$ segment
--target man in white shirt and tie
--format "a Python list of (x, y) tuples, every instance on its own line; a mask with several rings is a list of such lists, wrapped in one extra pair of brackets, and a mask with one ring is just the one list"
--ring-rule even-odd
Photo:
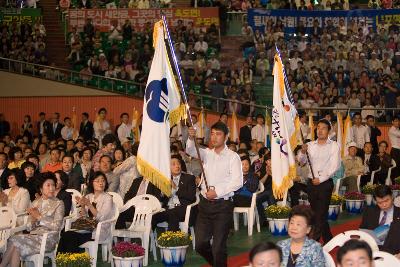
[(361, 113), (357, 112), (356, 112), (353, 117), (354, 125), (352, 126), (353, 140), (357, 145), (357, 151), (358, 149), (357, 155), (360, 155), (362, 152), (362, 148), (363, 150), (365, 142), (370, 142), (370, 134), (369, 127), (362, 125), (362, 120)]
[[(234, 205), (232, 199), (234, 192), (243, 186), (243, 177), (240, 156), (226, 147), (229, 132), (225, 123), (217, 122), (211, 128), (211, 141), (212, 149), (200, 149), (200, 156), (203, 163), (205, 175), (201, 182), (201, 193), (200, 202), (198, 208), (199, 211), (195, 227), (196, 235), (196, 251), (207, 260), (210, 265), (217, 267), (223, 267), (227, 266), (227, 239), (232, 223)], [(194, 139), (196, 136), (196, 131), (193, 127), (189, 127), (189, 138), (187, 142), (186, 151), (192, 157), (198, 157), (195, 146)], [(207, 184), (204, 182), (206, 177)], [(213, 240), (210, 246), (211, 239)]]
[(298, 155), (298, 159), (301, 164), (308, 164), (307, 153), (309, 154), (311, 169), (308, 176), (309, 178), (307, 188), (308, 197), (312, 208), (315, 213), (315, 227), (310, 237), (318, 241), (322, 235), (324, 243), (328, 242), (333, 238), (327, 219), (329, 206), (333, 188), (334, 186), (332, 177), (340, 167), (340, 150), (339, 146), (336, 142), (329, 139), (329, 132), (332, 126), (328, 120), (322, 119), (317, 124), (317, 140), (308, 143), (303, 145), (301, 151)]
[(118, 135), (118, 139), (120, 140), (121, 144), (128, 139), (128, 140), (131, 139), (132, 126), (129, 122), (129, 117), (128, 113), (122, 113), (120, 116), (121, 121), (121, 125), (119, 126), (117, 131)]

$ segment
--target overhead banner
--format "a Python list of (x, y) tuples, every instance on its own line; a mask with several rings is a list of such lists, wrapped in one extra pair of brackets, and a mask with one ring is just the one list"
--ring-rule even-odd
[(278, 20), (282, 21), (285, 28), (285, 33), (289, 34), (291, 33), (295, 33), (297, 26), (301, 20), (306, 28), (311, 28), (315, 19), (317, 19), (320, 27), (324, 28), (327, 24), (328, 20), (332, 21), (334, 26), (339, 26), (339, 19), (344, 19), (345, 25), (349, 25), (350, 21), (354, 20), (359, 26), (361, 21), (364, 21), (368, 27), (372, 27), (375, 29), (379, 26), (396, 24), (394, 25), (400, 25), (400, 9), (361, 10), (337, 11), (304, 11), (282, 10), (249, 9), (247, 17), (249, 25), (254, 29), (263, 30), (265, 26), (270, 19), (275, 22)]
[(70, 9), (68, 12), (69, 32), (76, 26), (80, 32), (82, 30), (86, 19), (91, 18), (96, 29), (98, 29), (103, 32), (110, 32), (110, 27), (114, 21), (118, 21), (118, 25), (122, 26), (128, 18), (136, 32), (146, 28), (146, 22), (150, 28), (161, 18), (161, 11), (166, 17), (169, 25), (173, 27), (177, 25), (177, 20), (183, 20), (185, 26), (192, 21), (194, 28), (209, 27), (212, 23), (219, 27), (219, 15), (218, 8), (184, 8), (150, 9), (131, 9), (125, 8), (123, 9)]
[(36, 9), (32, 8), (25, 8), (21, 9), (9, 8), (3, 8), (5, 9), (0, 9), (0, 22), (5, 22), (8, 24), (14, 21), (14, 20), (20, 23), (21, 22), (26, 21), (30, 23), (34, 23), (38, 17), (41, 21), (42, 15), (42, 13), (40, 8)]

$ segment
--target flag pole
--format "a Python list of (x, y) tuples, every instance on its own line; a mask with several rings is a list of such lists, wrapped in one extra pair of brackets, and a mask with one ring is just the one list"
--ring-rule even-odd
[[(170, 34), (166, 18), (164, 14), (162, 14), (162, 18), (166, 34), (167, 34), (167, 40), (170, 51), (173, 61), (175, 70), (178, 77), (178, 79), (181, 90), (182, 97), (187, 109), (187, 113), (189, 121), (191, 127), (194, 127), (189, 106), (184, 88), (183, 82), (182, 80), (180, 71), (175, 53)], [(201, 172), (202, 172), (205, 184), (207, 191), (210, 187), (208, 185), (204, 169), (203, 164), (200, 153), (199, 146), (197, 142), (196, 138), (194, 138), (194, 142), (196, 150), (197, 155), (200, 161)]]

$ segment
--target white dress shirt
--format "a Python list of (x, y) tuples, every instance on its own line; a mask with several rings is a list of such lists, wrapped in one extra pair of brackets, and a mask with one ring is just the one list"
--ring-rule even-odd
[[(394, 207), (392, 206), (390, 210), (387, 211), (386, 221), (385, 221), (384, 225), (390, 225), (392, 222), (393, 221)], [(384, 211), (381, 210), (380, 213), (379, 221), (378, 221), (379, 223), (382, 219), (384, 215)]]
[(75, 130), (71, 127), (65, 126), (61, 129), (61, 135), (62, 139), (66, 140), (70, 140), (73, 139), (73, 130)]
[[(243, 186), (243, 177), (241, 160), (238, 154), (230, 150), (226, 146), (220, 153), (216, 153), (213, 149), (204, 149), (200, 148), (200, 156), (203, 163), (204, 169), (208, 184), (208, 186), (214, 186), (217, 195), (216, 199), (227, 199), (233, 196), (235, 191), (239, 189)], [(186, 146), (186, 152), (193, 157), (198, 158), (196, 151), (195, 145), (193, 140), (189, 139), (188, 138)], [(203, 178), (201, 185), (201, 193), (205, 198), (206, 188)]]
[(256, 139), (259, 142), (265, 142), (265, 136), (266, 138), (265, 131), (265, 126), (263, 125), (257, 124), (252, 128), (251, 132), (252, 140)]
[(105, 120), (102, 121), (96, 120), (93, 124), (95, 138), (99, 140), (99, 146), (102, 147), (102, 140), (105, 135), (111, 133), (111, 127), (109, 122)]
[(173, 175), (171, 183), (172, 182), (175, 184), (176, 188), (172, 188), (172, 193), (170, 198), (169, 199), (168, 204), (168, 208), (171, 209), (172, 209), (178, 205), (180, 205), (179, 197), (176, 194), (179, 189), (180, 174), (179, 176), (178, 176), (174, 176)]
[(371, 154), (365, 154), (364, 157), (364, 165), (365, 173), (369, 173), (369, 168), (368, 164), (371, 156)]
[(364, 145), (366, 142), (370, 142), (370, 133), (368, 127), (367, 127), (363, 125), (358, 126), (354, 125), (352, 127), (353, 138), (352, 138), (355, 143), (357, 144), (357, 148), (363, 149)]
[(131, 124), (127, 124), (123, 123), (118, 127), (118, 132), (117, 130), (119, 141), (120, 139), (121, 144), (126, 141), (127, 138), (131, 136), (132, 125)]
[[(308, 143), (308, 152), (315, 177), (319, 179), (321, 183), (326, 181), (336, 173), (340, 166), (340, 149), (337, 142), (333, 141), (328, 138), (325, 144), (318, 144), (318, 140), (313, 141)], [(299, 152), (298, 159), (301, 164), (305, 164), (308, 162), (306, 154), (300, 153)], [(308, 178), (312, 179), (311, 171), (309, 171)]]
[(400, 149), (400, 129), (393, 126), (389, 129), (389, 130), (388, 134), (391, 146), (392, 146), (392, 148)]

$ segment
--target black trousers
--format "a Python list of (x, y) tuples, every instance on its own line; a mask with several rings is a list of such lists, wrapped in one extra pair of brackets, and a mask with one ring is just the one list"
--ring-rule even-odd
[(329, 227), (328, 218), (328, 213), (332, 192), (334, 185), (332, 179), (330, 179), (318, 185), (313, 185), (310, 180), (307, 186), (307, 192), (309, 200), (311, 207), (314, 212), (315, 216), (315, 226), (311, 234), (311, 238), (317, 241), (322, 237), (325, 244), (330, 241), (333, 237)]
[(61, 235), (60, 242), (59, 242), (57, 254), (60, 253), (79, 253), (84, 252), (84, 248), (79, 248), (79, 246), (91, 240), (92, 240), (92, 233), (79, 233), (72, 231), (62, 232)]
[(135, 207), (133, 206), (121, 213), (120, 214), (117, 220), (115, 228), (118, 229), (126, 229), (126, 223), (128, 222), (132, 222), (133, 220), (134, 215), (135, 211)]
[(368, 174), (362, 175), (360, 181), (360, 188), (361, 188), (369, 183), (371, 179), (371, 175), (370, 173)]
[[(195, 225), (196, 239), (195, 250), (204, 258), (205, 258), (210, 265), (216, 267), (227, 267), (227, 240), (229, 232), (233, 219), (233, 212), (234, 206), (233, 202), (229, 200), (223, 201), (209, 201), (201, 197), (201, 200), (199, 204), (199, 211), (197, 216), (197, 220)], [(212, 237), (213, 239), (212, 246), (210, 243)]]
[(168, 230), (171, 231), (178, 231), (180, 230), (179, 225), (179, 223), (184, 221), (185, 220), (186, 210), (187, 205), (181, 205), (183, 206), (178, 206), (172, 209), (169, 209), (159, 213), (154, 214), (152, 218), (152, 224), (153, 230), (157, 225), (157, 224), (165, 221), (168, 222)]
[(251, 203), (252, 197), (245, 196), (241, 195), (234, 195), (233, 198), (234, 206), (237, 207), (250, 207)]
[[(391, 178), (400, 176), (400, 149), (394, 148), (392, 148), (390, 154), (392, 158), (396, 163), (396, 167), (392, 170)], [(393, 184), (393, 180), (392, 178), (392, 182)]]
[(301, 191), (306, 192), (307, 192), (307, 187), (305, 184), (297, 182), (294, 182), (293, 186), (289, 189), (289, 192), (291, 200), (291, 206), (293, 207), (297, 205), (299, 205), (300, 193)]

